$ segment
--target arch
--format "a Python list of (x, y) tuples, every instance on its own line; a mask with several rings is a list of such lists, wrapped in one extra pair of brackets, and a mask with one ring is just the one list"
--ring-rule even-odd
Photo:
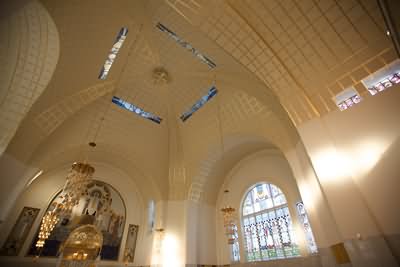
[[(152, 247), (152, 236), (149, 232), (146, 222), (147, 217), (146, 204), (150, 196), (157, 196), (156, 191), (144, 191), (137, 178), (144, 177), (142, 180), (147, 180), (141, 173), (134, 172), (115, 166), (111, 163), (94, 161), (90, 160), (91, 164), (96, 170), (93, 177), (96, 180), (102, 181), (109, 184), (119, 192), (126, 206), (126, 221), (119, 254), (119, 260), (123, 259), (124, 249), (126, 245), (127, 233), (130, 224), (139, 225), (140, 229), (138, 233), (135, 254), (135, 262), (141, 265), (146, 265), (148, 254)], [(23, 207), (28, 206), (40, 208), (40, 212), (32, 227), (26, 240), (21, 250), (20, 256), (24, 256), (28, 254), (32, 241), (37, 235), (37, 230), (40, 226), (40, 221), (48, 206), (57, 194), (62, 188), (65, 182), (65, 175), (70, 169), (70, 163), (63, 162), (58, 162), (54, 167), (45, 171), (42, 175), (32, 182), (16, 200), (12, 204), (9, 214), (2, 225), (2, 230), (0, 233), (0, 242), (4, 242), (8, 234), (11, 230), (13, 226), (13, 222), (18, 218), (19, 212)], [(49, 262), (55, 262), (55, 258), (52, 259), (45, 257), (38, 261)], [(154, 198), (156, 204), (156, 209), (160, 198)], [(157, 208), (157, 216), (161, 215), (162, 211), (158, 212)]]
[[(134, 154), (130, 151), (128, 152), (121, 147), (111, 147), (108, 143), (97, 142), (96, 153), (90, 154), (90, 161), (96, 168), (95, 176), (97, 175), (97, 171), (100, 164), (107, 168), (114, 167), (129, 175), (131, 179), (135, 183), (135, 187), (139, 188), (144, 198), (153, 198), (156, 202), (166, 198), (166, 190), (162, 190), (154, 176), (146, 169), (138, 163), (140, 159), (138, 155)], [(62, 168), (69, 168), (71, 162), (75, 160), (79, 154), (86, 150), (86, 145), (73, 145), (61, 152), (57, 151), (55, 154), (52, 150), (47, 156), (44, 152), (39, 151), (36, 156), (35, 161), (32, 161), (32, 165), (39, 166), (43, 169), (50, 171)], [(53, 144), (45, 146), (52, 147), (57, 147)]]
[[(51, 236), (46, 241), (40, 256), (54, 257), (58, 255), (60, 248), (72, 231), (83, 225), (89, 224), (96, 226), (104, 238), (104, 242), (102, 243), (101, 256), (101, 260), (118, 260), (119, 253), (122, 241), (123, 231), (125, 227), (126, 211), (126, 206), (119, 192), (109, 184), (98, 180), (93, 180), (88, 186), (88, 198), (81, 198), (78, 205), (73, 208), (71, 213), (61, 218), (53, 230)], [(47, 207), (47, 211), (51, 210), (56, 204), (62, 201), (61, 191), (59, 191)], [(37, 240), (37, 234), (32, 243), (28, 255), (35, 255), (37, 252), (35, 247)]]
[(296, 240), (287, 201), (285, 195), (279, 187), (273, 184), (264, 182), (253, 185), (247, 192), (241, 206), (241, 221), (244, 238), (246, 257), (248, 261), (256, 261), (295, 257), (300, 255), (299, 247)]
[[(217, 206), (219, 209), (226, 205), (230, 205), (237, 210), (235, 217), (237, 223), (238, 239), (238, 243), (240, 247), (240, 262), (246, 262), (246, 256), (243, 249), (244, 239), (243, 230), (241, 226), (241, 216), (242, 204), (246, 195), (255, 185), (263, 183), (271, 183), (277, 186), (284, 192), (295, 231), (296, 239), (301, 255), (308, 255), (305, 240), (304, 233), (301, 223), (297, 214), (295, 204), (302, 200), (300, 194), (296, 181), (289, 164), (283, 152), (276, 148), (268, 148), (251, 154), (240, 160), (228, 173), (224, 175), (224, 180), (219, 192), (217, 202)], [(217, 257), (220, 264), (227, 264), (233, 260), (229, 256), (232, 252), (231, 247), (226, 245), (226, 237), (222, 234), (217, 234), (216, 241), (218, 245)], [(223, 232), (222, 215), (217, 213), (217, 232)], [(227, 195), (223, 193), (223, 189), (229, 189), (230, 193)]]
[(244, 158), (259, 151), (275, 148), (275, 145), (269, 140), (263, 136), (252, 133), (243, 133), (230, 133), (224, 135), (224, 151), (222, 155), (220, 140), (216, 138), (210, 141), (209, 145), (209, 149), (201, 160), (202, 161), (197, 162), (197, 171), (192, 179), (190, 187), (188, 190), (188, 198), (193, 201), (197, 202), (202, 201), (214, 204), (217, 200), (218, 192), (223, 182), (224, 175)]

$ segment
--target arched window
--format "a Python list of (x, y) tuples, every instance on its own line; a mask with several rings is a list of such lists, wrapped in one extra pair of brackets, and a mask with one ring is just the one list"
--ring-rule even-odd
[(286, 258), (300, 256), (299, 249), (294, 236), (294, 231), (286, 199), (281, 190), (276, 185), (265, 183), (255, 185), (247, 194), (242, 205), (242, 220), (246, 257), (248, 261), (256, 261)]
[(155, 225), (155, 204), (154, 200), (150, 200), (149, 202), (148, 209), (148, 226), (151, 232), (152, 230), (153, 232)]

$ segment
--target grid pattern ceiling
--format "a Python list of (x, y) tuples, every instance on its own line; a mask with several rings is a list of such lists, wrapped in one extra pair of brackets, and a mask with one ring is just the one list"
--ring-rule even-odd
[[(168, 140), (168, 118), (177, 117), (206, 92), (215, 81), (215, 75), (207, 66), (156, 28), (156, 23), (160, 21), (216, 62), (218, 71), (235, 74), (232, 58), (245, 67), (275, 92), (296, 125), (337, 109), (331, 98), (352, 84), (364, 97), (368, 96), (360, 80), (394, 60), (395, 53), (385, 32), (384, 24), (374, 0), (305, 0), (300, 2), (295, 0), (242, 0), (222, 1), (194, 0), (188, 1), (155, 0), (131, 3), (133, 8), (119, 11), (127, 16), (143, 3), (147, 5), (143, 30), (129, 31), (133, 50), (128, 53), (128, 43), (113, 67), (109, 81), (93, 85), (89, 80), (84, 84), (78, 76), (73, 85), (57, 79), (52, 88), (55, 101), (45, 101), (52, 104), (40, 110), (33, 121), (48, 136), (69, 117), (92, 103), (97, 104), (99, 110), (110, 104), (110, 93), (164, 118), (166, 123), (158, 126), (113, 105), (105, 117), (98, 141), (108, 145), (105, 150), (118, 149), (118, 153), (144, 167), (145, 171), (163, 180), (167, 168)], [(221, 116), (224, 134), (259, 134), (269, 138), (275, 144), (284, 143), (286, 130), (279, 126), (279, 117), (271, 115), (270, 108), (249, 93), (246, 88), (233, 88), (220, 82), (216, 87), (225, 93), (221, 106)], [(212, 101), (193, 116), (197, 119), (188, 121), (184, 127), (179, 125), (182, 135), (188, 177), (192, 177), (190, 193), (195, 200), (202, 195), (213, 164), (218, 160), (218, 153), (208, 151), (209, 144), (218, 143), (220, 135), (216, 112), (217, 101)], [(170, 73), (171, 81), (165, 85), (155, 85), (152, 76), (153, 68), (163, 66)], [(98, 34), (109, 49), (109, 37), (96, 25), (104, 19), (101, 15), (86, 31)], [(69, 16), (57, 23), (64, 26), (65, 31), (80, 32), (85, 25), (71, 26)], [(92, 62), (98, 58), (103, 60), (104, 52), (89, 48), (86, 54), (91, 55), (82, 62)], [(71, 51), (81, 42), (64, 34), (75, 46), (68, 47), (65, 41), (62, 48), (66, 51)], [(157, 154), (156, 162), (162, 163), (162, 170), (154, 171), (152, 163)], [(75, 69), (75, 65), (64, 59), (63, 63)], [(77, 5), (73, 13), (83, 8)], [(100, 113), (95, 122), (102, 121)], [(65, 97), (60, 100), (59, 92)], [(190, 3), (189, 9), (184, 3)]]
[(337, 108), (331, 98), (349, 86), (355, 86), (363, 95), (365, 91), (360, 82), (361, 79), (392, 61), (396, 57), (389, 39), (385, 34), (386, 30), (375, 0), (328, 0), (320, 1), (308, 0), (300, 2), (293, 0), (283, 1), (230, 1), (220, 2), (219, 7), (199, 26), (207, 35), (239, 61), (276, 92), (295, 124), (299, 124), (314, 117), (319, 116)]

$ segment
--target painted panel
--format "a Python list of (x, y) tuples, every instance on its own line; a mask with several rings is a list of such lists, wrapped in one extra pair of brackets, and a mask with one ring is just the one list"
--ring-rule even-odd
[(125, 250), (124, 253), (124, 257), (123, 261), (126, 262), (130, 263), (134, 262), (134, 258), (136, 245), (137, 237), (139, 226), (137, 225), (130, 224), (129, 226), (127, 239), (126, 240)]
[(19, 253), (35, 220), (40, 210), (40, 209), (29, 207), (24, 207), (20, 214), (9, 235), (1, 250), (1, 255), (13, 256), (17, 256)]
[[(125, 222), (125, 206), (118, 192), (114, 190), (111, 186), (105, 183), (96, 180), (88, 185), (88, 198), (82, 198), (77, 206), (73, 208), (72, 212), (64, 217), (61, 217), (41, 251), (37, 251), (35, 246), (37, 239), (37, 234), (30, 247), (29, 255), (38, 255), (40, 252), (40, 256), (55, 257), (59, 255), (59, 250), (61, 245), (68, 237), (71, 232), (78, 227), (87, 224), (95, 225), (99, 229), (103, 235), (103, 243), (101, 251), (101, 260), (118, 260), (119, 251)], [(61, 203), (61, 191), (53, 200), (50, 204), (47, 210), (51, 210), (56, 203)]]

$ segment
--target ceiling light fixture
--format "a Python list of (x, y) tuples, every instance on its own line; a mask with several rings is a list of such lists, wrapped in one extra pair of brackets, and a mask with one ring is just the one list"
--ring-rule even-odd
[(158, 67), (154, 69), (152, 73), (152, 78), (154, 82), (154, 84), (159, 85), (163, 85), (168, 84), (171, 80), (171, 78), (169, 74), (165, 68), (161, 67)]
[[(237, 234), (237, 228), (234, 217), (236, 209), (234, 208), (228, 204), (222, 207), (221, 210), (222, 214), (223, 212), (223, 224), (225, 229), (225, 233), (229, 245), (233, 245), (235, 243)], [(225, 189), (224, 192), (224, 198), (226, 201), (225, 197), (229, 192), (229, 190)]]

